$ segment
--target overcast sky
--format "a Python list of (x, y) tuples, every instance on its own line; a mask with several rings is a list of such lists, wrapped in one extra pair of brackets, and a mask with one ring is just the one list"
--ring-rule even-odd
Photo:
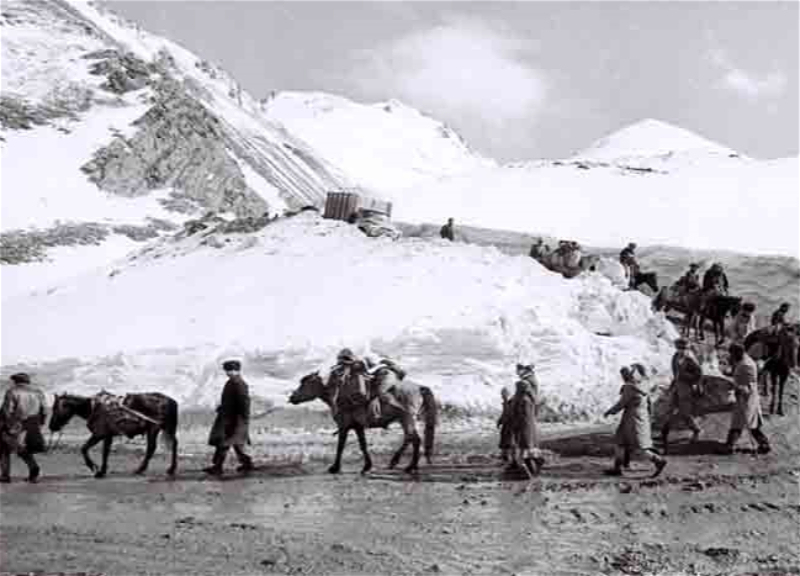
[(278, 1), (111, 2), (110, 7), (120, 14), (224, 67), (256, 98), (275, 90), (320, 90), (367, 102), (396, 98), (452, 125), (480, 152), (502, 160), (563, 157), (580, 150), (607, 133), (644, 118), (655, 118), (683, 127), (758, 159), (798, 155), (798, 2), (282, 2)]

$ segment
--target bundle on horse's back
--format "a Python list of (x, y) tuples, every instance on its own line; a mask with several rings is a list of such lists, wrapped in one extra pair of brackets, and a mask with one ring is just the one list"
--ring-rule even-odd
[(160, 426), (161, 422), (138, 411), (133, 406), (135, 397), (128, 395), (123, 397), (102, 391), (93, 398), (93, 407), (91, 415), (87, 423), (90, 430), (95, 433), (110, 433), (116, 435), (124, 435), (131, 438), (142, 433), (144, 427), (149, 424)]

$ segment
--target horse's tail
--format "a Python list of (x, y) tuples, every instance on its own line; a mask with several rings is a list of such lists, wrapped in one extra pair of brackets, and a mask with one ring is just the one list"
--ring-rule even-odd
[(433, 451), (435, 434), (435, 430), (438, 418), (437, 411), (437, 403), (431, 389), (425, 386), (420, 386), (420, 392), (422, 396), (425, 422), (423, 447), (426, 460), (430, 463), (433, 455)]

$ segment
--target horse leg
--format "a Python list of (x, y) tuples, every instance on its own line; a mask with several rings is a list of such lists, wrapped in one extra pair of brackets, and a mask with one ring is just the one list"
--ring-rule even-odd
[(155, 451), (157, 444), (157, 439), (159, 431), (158, 429), (150, 429), (147, 433), (147, 444), (145, 457), (138, 468), (136, 469), (135, 474), (139, 475), (144, 473), (147, 469), (150, 461)]
[(780, 375), (778, 391), (778, 404), (777, 413), (780, 417), (784, 415), (782, 403), (785, 385), (788, 380), (789, 375), (788, 370), (789, 372), (788, 366), (785, 372)]
[(177, 464), (178, 441), (176, 436), (172, 434), (171, 438), (172, 448), (171, 462), (170, 466), (167, 471), (168, 476), (174, 476), (176, 472)]
[(397, 465), (410, 442), (410, 439), (404, 434), (403, 442), (400, 447), (395, 453), (392, 457), (389, 464), (389, 469), (393, 469)]
[(340, 473), (341, 467), (341, 459), (346, 443), (347, 436), (350, 430), (350, 426), (345, 427), (340, 427), (338, 433), (338, 441), (335, 462), (329, 467), (328, 472), (334, 474)]
[(88, 451), (103, 439), (103, 437), (94, 435), (92, 435), (82, 447), (81, 450), (86, 466), (93, 472), (97, 472), (97, 466), (91, 458)]
[(364, 464), (361, 473), (362, 475), (367, 473), (371, 470), (372, 466), (372, 462), (369, 453), (366, 439), (365, 430), (363, 426), (357, 426), (355, 429), (358, 439), (359, 445), (363, 455), (364, 460)]
[(403, 470), (408, 473), (412, 473), (417, 471), (420, 457), (420, 453), (421, 439), (416, 428), (416, 423), (413, 417), (407, 417), (404, 422), (404, 435), (409, 438), (412, 444), (412, 459), (408, 466)]
[(113, 440), (113, 435), (109, 435), (103, 438), (102, 457), (102, 461), (100, 469), (95, 473), (95, 478), (102, 478), (106, 476), (108, 467), (108, 460)]

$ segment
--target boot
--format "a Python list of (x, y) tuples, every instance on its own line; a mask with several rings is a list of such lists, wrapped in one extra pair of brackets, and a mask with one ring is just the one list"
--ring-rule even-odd
[(215, 476), (223, 476), (223, 466), (224, 462), (227, 452), (227, 448), (217, 448), (213, 456), (212, 461), (212, 465), (203, 469), (204, 472), (210, 475)]
[(613, 468), (605, 470), (604, 475), (618, 477), (623, 475), (622, 466), (623, 468), (623, 459), (615, 459)]
[(725, 454), (730, 455), (734, 454), (736, 445), (741, 435), (741, 430), (730, 430), (728, 434), (723, 452)]
[(666, 466), (667, 462), (665, 458), (656, 457), (658, 458), (654, 459), (655, 469), (654, 473), (652, 474), (652, 478), (658, 477)]
[(250, 456), (242, 452), (238, 452), (237, 455), (239, 459), (240, 463), (236, 470), (240, 472), (246, 473), (254, 470), (254, 467), (252, 459)]
[(40, 474), (40, 468), (38, 464), (32, 455), (28, 454), (20, 454), (20, 456), (24, 461), (28, 467), (29, 475), (27, 481), (31, 483), (36, 483)]
[(757, 450), (758, 454), (767, 454), (771, 452), (771, 447), (768, 439), (764, 433), (759, 429), (751, 430), (751, 434), (758, 444)]

